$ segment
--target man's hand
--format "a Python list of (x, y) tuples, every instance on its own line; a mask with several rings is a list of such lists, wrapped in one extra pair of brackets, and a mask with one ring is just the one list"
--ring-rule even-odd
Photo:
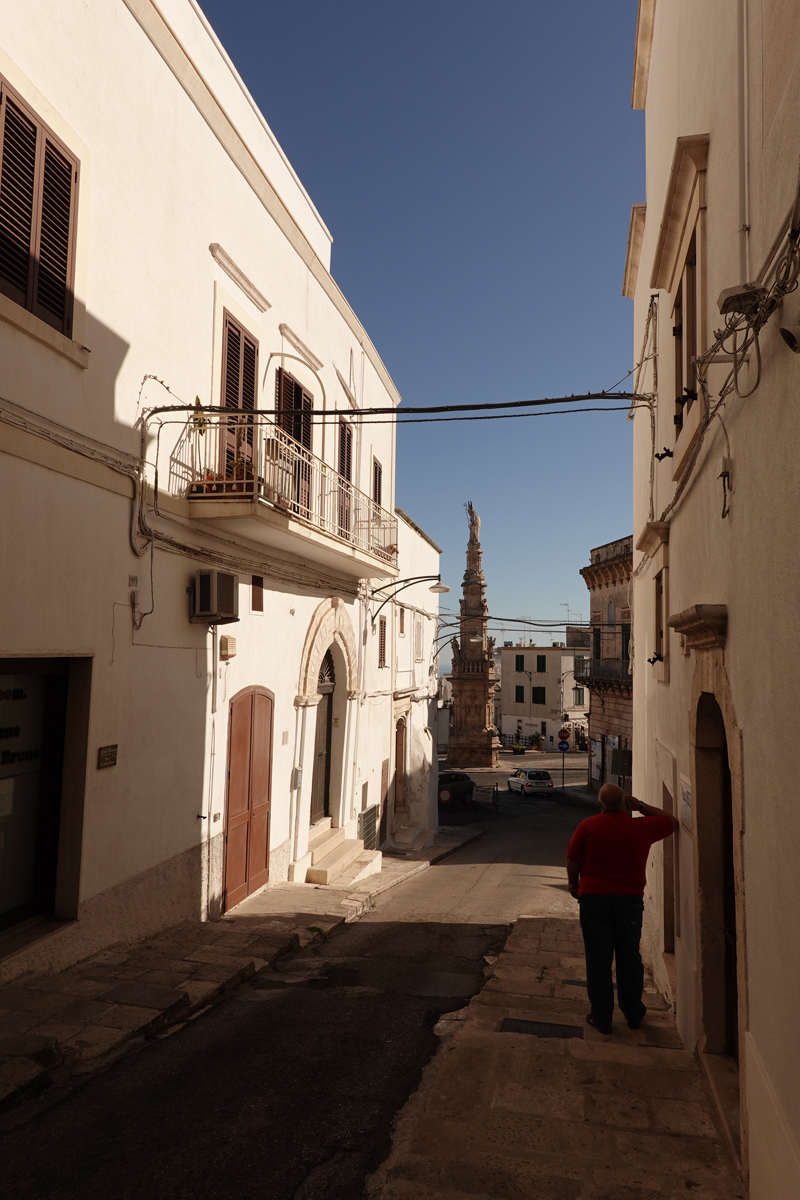
[(578, 861), (567, 858), (566, 864), (568, 879), (568, 889), (573, 898), (578, 899), (580, 863)]
[(626, 794), (624, 797), (624, 806), (626, 811), (630, 813), (634, 811), (642, 811), (641, 803), (637, 798), (630, 794)]

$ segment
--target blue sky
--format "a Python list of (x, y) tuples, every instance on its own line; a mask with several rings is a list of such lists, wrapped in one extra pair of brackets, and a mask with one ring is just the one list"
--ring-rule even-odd
[[(203, 8), (333, 235), (332, 270), (409, 405), (527, 399), (611, 387), (632, 365), (632, 310), (621, 289), (630, 205), (644, 199), (644, 115), (629, 108), (637, 1), (469, 0), (293, 0), (282, 4), (251, 0), (201, 0)], [(396, 500), (443, 549), (441, 574), (453, 590), (442, 606), (457, 607), (468, 529), (463, 503), (470, 498), (480, 513), (489, 611), (503, 617), (561, 618), (570, 609), (588, 616), (588, 593), (578, 572), (593, 547), (632, 532), (631, 427), (622, 412), (410, 427), (398, 431)]]

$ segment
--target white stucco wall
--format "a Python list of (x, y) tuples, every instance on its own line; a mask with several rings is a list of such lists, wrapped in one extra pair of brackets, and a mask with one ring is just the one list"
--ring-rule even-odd
[[(31, 965), (58, 966), (120, 937), (133, 938), (176, 919), (218, 914), (221, 890), (229, 702), (243, 687), (262, 686), (275, 695), (270, 851), (274, 883), (305, 853), (315, 711), (295, 705), (310, 622), (321, 603), (337, 599), (352, 634), (354, 687), (339, 692), (333, 822), (354, 830), (364, 780), (378, 798), (382, 761), (392, 754), (392, 684), (365, 704), (356, 693), (371, 689), (367, 606), (356, 593), (398, 572), (328, 535), (295, 526), (277, 547), (276, 532), (245, 517), (235, 522), (195, 519), (174, 482), (170, 461), (187, 417), (180, 413), (148, 428), (146, 476), (152, 490), (159, 467), (159, 514), (148, 492), (146, 518), (163, 536), (152, 555), (136, 556), (130, 547), (133, 481), (99, 461), (108, 454), (134, 471), (140, 448), (142, 410), (159, 404), (220, 403), (222, 308), (227, 308), (259, 343), (258, 405), (272, 409), (280, 355), (333, 421), (314, 426), (314, 453), (337, 471), (336, 416), (367, 404), (391, 407), (400, 399), (376, 351), (328, 273), (330, 235), (192, 0), (162, 3), (93, 0), (69, 6), (45, 0), (14, 0), (4, 7), (0, 73), (80, 159), (74, 340), (55, 335), (8, 301), (0, 305), (0, 452), (1, 554), (17, 571), (0, 599), (0, 655), (6, 658), (87, 657), (92, 669), (78, 922), (1, 970), (14, 973)], [(188, 620), (187, 589), (205, 552), (225, 551), (240, 577), (240, 622), (217, 631), (237, 637), (237, 657), (219, 664), (213, 713), (212, 633)], [(391, 423), (360, 427), (354, 419), (353, 484), (370, 495), (373, 456), (383, 464), (383, 508), (394, 505), (394, 432)], [(208, 246), (218, 244), (268, 303), (265, 312), (212, 256)], [(250, 613), (250, 573), (264, 575), (264, 613)], [(96, 770), (97, 747), (119, 744), (117, 767)], [(142, 628), (132, 631), (129, 581), (137, 575)], [(166, 536), (196, 548), (199, 559), (167, 552)], [(304, 766), (302, 788), (291, 790), (292, 769)]]
[[(751, 1200), (789, 1200), (800, 1193), (800, 1055), (795, 1031), (800, 962), (788, 950), (798, 938), (798, 888), (793, 860), (800, 833), (795, 800), (795, 770), (785, 713), (793, 695), (797, 651), (775, 634), (794, 627), (798, 554), (794, 538), (784, 536), (800, 516), (796, 486), (797, 392), (800, 362), (782, 343), (777, 327), (800, 320), (797, 294), (788, 297), (761, 335), (762, 384), (750, 400), (731, 396), (723, 409), (730, 450), (720, 421), (706, 435), (690, 486), (668, 521), (669, 614), (703, 603), (727, 605), (727, 635), (716, 673), (733, 771), (737, 833), (740, 1068), (745, 1165), (749, 1162)], [(722, 289), (756, 276), (795, 192), (800, 105), (800, 9), (789, 3), (676, 2), (657, 5), (646, 108), (647, 210), (635, 298), (634, 345), (639, 353), (652, 291), (650, 278), (677, 137), (708, 134), (703, 284), (704, 350), (722, 322), (715, 302)], [(635, 582), (634, 791), (660, 805), (663, 786), (679, 792), (681, 776), (693, 781), (692, 715), (694, 687), (709, 690), (711, 673), (702, 674), (697, 650), (684, 655), (677, 634), (668, 634), (669, 678), (659, 678), (646, 660), (654, 649), (654, 570), (666, 560), (644, 566)], [(695, 829), (679, 833), (679, 934), (674, 952), (678, 1028), (690, 1049), (704, 1038), (699, 993), (703, 949), (698, 938), (697, 886), (704, 882)], [(655, 449), (674, 444), (671, 294), (659, 292), (659, 393)], [(641, 409), (634, 421), (634, 543), (640, 536), (648, 516), (651, 451), (648, 414)], [(650, 944), (654, 965), (667, 987), (662, 955), (660, 851), (653, 853), (649, 878)], [(655, 463), (654, 513), (657, 519), (674, 496), (673, 461)], [(745, 164), (747, 240), (745, 270), (739, 266), (739, 155)], [(731, 457), (733, 491), (729, 516), (722, 520), (722, 456)], [(737, 54), (737, 11), (747, 16), (743, 76)], [(707, 378), (716, 395), (729, 367), (711, 365)], [(746, 123), (737, 126), (739, 80), (745, 83)], [(701, 811), (701, 793), (692, 802)]]

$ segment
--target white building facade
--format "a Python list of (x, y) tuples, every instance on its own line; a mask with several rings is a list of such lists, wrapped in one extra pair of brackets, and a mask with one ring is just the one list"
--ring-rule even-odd
[(542, 646), (524, 644), (504, 646), (501, 651), (501, 688), (502, 734), (507, 738), (521, 736), (526, 740), (538, 736), (544, 751), (557, 751), (561, 729), (569, 731), (568, 743), (571, 750), (577, 749), (576, 741), (583, 740), (588, 730), (589, 693), (580, 680), (575, 680), (575, 650), (562, 645)]
[(790, 1200), (800, 1194), (800, 1043), (798, 1039), (800, 888), (794, 864), (800, 840), (795, 762), (788, 719), (797, 678), (794, 641), (778, 646), (774, 630), (795, 629), (800, 564), (794, 530), (800, 504), (796, 485), (800, 364), (797, 354), (800, 200), (797, 193), (800, 108), (800, 6), (759, 0), (640, 0), (632, 104), (646, 115), (647, 195), (632, 213), (623, 292), (634, 300), (634, 345), (644, 362), (634, 376), (641, 398), (634, 413), (633, 700), (633, 791), (679, 817), (679, 833), (653, 849), (649, 866), (644, 940), (657, 982), (673, 1003), (683, 1043), (702, 1063), (751, 1200)]
[[(394, 513), (394, 424), (361, 422), (364, 406), (393, 410), (400, 398), (380, 358), (330, 274), (331, 236), (194, 0), (89, 0), (84, 5), (14, 0), (4, 7), (0, 75), (0, 193), (0, 402), (2, 560), (16, 565), (0, 594), (0, 975), (60, 967), (119, 939), (130, 940), (182, 919), (215, 917), (267, 883), (321, 877), (323, 882), (410, 824), (431, 828), (424, 797), (433, 754), (422, 716), (435, 635), (437, 596), (424, 592), (422, 665), (396, 662), (394, 604), (373, 624), (381, 588), (406, 575), (439, 572), (432, 544)], [(395, 818), (398, 677), (412, 713), (402, 769), (404, 802)]]

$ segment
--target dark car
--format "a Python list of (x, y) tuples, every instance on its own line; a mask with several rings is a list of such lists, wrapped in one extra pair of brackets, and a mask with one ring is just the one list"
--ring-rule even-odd
[(460, 803), (465, 804), (471, 801), (475, 784), (466, 773), (459, 771), (447, 771), (439, 774), (438, 785), (438, 796), (439, 804), (452, 806)]

